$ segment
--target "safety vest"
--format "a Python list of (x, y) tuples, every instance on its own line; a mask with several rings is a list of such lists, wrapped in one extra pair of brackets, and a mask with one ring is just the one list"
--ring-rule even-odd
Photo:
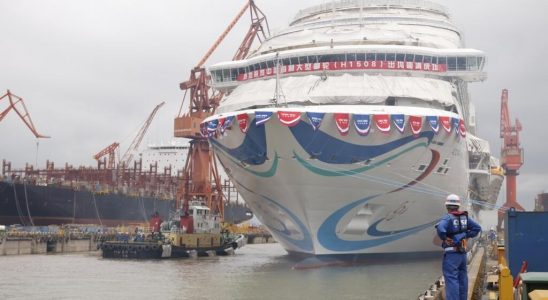
[[(457, 234), (466, 232), (468, 227), (468, 213), (465, 211), (458, 211), (449, 213), (448, 212), (449, 221), (446, 228), (447, 236), (452, 239)], [(442, 247), (445, 248), (451, 247), (453, 248), (459, 245), (448, 245), (445, 241), (442, 243)]]

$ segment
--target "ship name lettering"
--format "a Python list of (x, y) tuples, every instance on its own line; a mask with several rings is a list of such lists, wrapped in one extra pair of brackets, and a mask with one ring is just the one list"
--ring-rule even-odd
[(273, 68), (270, 67), (266, 69), (266, 74), (268, 75), (272, 75), (273, 73)]
[(304, 63), (304, 67), (305, 71), (311, 71), (312, 69), (312, 64), (310, 63), (306, 63), (305, 65)]
[(328, 62), (323, 62), (322, 65), (322, 70), (329, 70), (330, 68), (330, 63)]
[(288, 73), (295, 72), (295, 65), (288, 65), (287, 67), (287, 71)]
[(406, 68), (404, 66), (404, 62), (402, 61), (398, 61), (397, 63), (397, 67), (398, 69), (402, 69)]
[(260, 69), (259, 73), (260, 77), (264, 77), (265, 75), (265, 70), (264, 69)]
[(389, 69), (394, 69), (396, 67), (396, 63), (393, 61), (388, 61), (387, 64)]
[(406, 62), (405, 65), (406, 69), (410, 69), (411, 71), (413, 68), (413, 64), (415, 63), (411, 62)]
[(302, 71), (303, 71), (303, 64), (297, 64), (296, 66), (296, 70), (297, 72)]
[(418, 70), (422, 70), (422, 63), (420, 62), (415, 62), (415, 69)]
[(319, 63), (314, 63), (313, 66), (313, 70), (319, 70), (321, 66), (321, 64)]
[(347, 66), (346, 62), (340, 62), (339, 64), (339, 68), (342, 69), (347, 67)]
[(438, 64), (432, 64), (432, 71), (439, 71)]
[(430, 63), (425, 63), (423, 64), (423, 68), (425, 71), (429, 71), (430, 69), (430, 65), (431, 67)]
[(371, 61), (371, 67), (374, 68), (376, 67), (376, 61)]

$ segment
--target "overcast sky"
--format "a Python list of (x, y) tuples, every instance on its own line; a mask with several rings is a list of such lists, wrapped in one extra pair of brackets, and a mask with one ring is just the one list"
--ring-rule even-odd
[[(96, 165), (91, 156), (114, 141), (122, 142), (122, 149), (126, 149), (140, 126), (155, 106), (163, 100), (167, 103), (159, 112), (143, 143), (167, 143), (171, 140), (173, 119), (177, 114), (183, 95), (177, 84), (187, 79), (192, 68), (243, 5), (245, 0), (186, 0), (128, 1), (97, 0), (89, 1), (61, 0), (0, 0), (0, 95), (7, 89), (24, 98), (35, 125), (42, 134), (50, 135), (52, 139), (41, 139), (37, 149), (36, 140), (13, 111), (0, 124), (0, 159), (11, 161), (14, 167), (23, 167), (26, 161), (44, 168), (48, 158), (59, 168), (66, 162), (75, 165)], [(532, 208), (535, 195), (548, 188), (548, 160), (546, 156), (548, 134), (544, 133), (548, 112), (547, 84), (548, 80), (548, 60), (543, 57), (548, 51), (548, 18), (544, 15), (548, 9), (548, 2), (540, 0), (506, 1), (483, 0), (436, 1), (448, 8), (455, 24), (463, 31), (467, 47), (485, 51), (488, 58), (486, 82), (469, 84), (472, 100), (477, 107), (478, 135), (488, 140), (495, 155), (500, 156), (499, 122), (501, 89), (509, 88), (511, 117), (520, 119), (524, 129), (520, 136), (525, 152), (525, 163), (518, 178), (518, 198), (526, 208)], [(320, 0), (256, 0), (257, 5), (264, 11), (273, 29), (285, 27), (300, 8), (327, 2)], [(230, 60), (250, 23), (246, 14), (207, 64)], [(7, 105), (2, 101), (0, 111)]]

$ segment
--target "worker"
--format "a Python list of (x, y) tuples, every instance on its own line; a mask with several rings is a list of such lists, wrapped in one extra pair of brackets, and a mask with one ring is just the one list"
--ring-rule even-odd
[(436, 226), (438, 236), (442, 241), (442, 246), (444, 250), (444, 255), (442, 268), (446, 286), (445, 288), (446, 296), (445, 300), (466, 300), (468, 291), (467, 262), (466, 247), (468, 238), (476, 237), (480, 233), (481, 229), (480, 225), (470, 218), (469, 219), (467, 211), (460, 211), (461, 201), (460, 196), (453, 194), (447, 196), (445, 203), (448, 213), (442, 218)]

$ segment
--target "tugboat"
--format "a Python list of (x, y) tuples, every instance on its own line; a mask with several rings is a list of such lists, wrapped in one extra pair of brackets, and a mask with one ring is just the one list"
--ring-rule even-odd
[(153, 215), (150, 221), (151, 234), (147, 236), (138, 232), (132, 240), (127, 236), (123, 236), (115, 241), (107, 241), (102, 243), (98, 246), (102, 251), (102, 258), (143, 259), (180, 258), (203, 256), (208, 256), (232, 254), (235, 249), (243, 247), (246, 242), (244, 235), (234, 235), (221, 228), (220, 215), (210, 213), (210, 208), (198, 201), (190, 201), (187, 206), (173, 214), (168, 221), (162, 221), (158, 214)]

